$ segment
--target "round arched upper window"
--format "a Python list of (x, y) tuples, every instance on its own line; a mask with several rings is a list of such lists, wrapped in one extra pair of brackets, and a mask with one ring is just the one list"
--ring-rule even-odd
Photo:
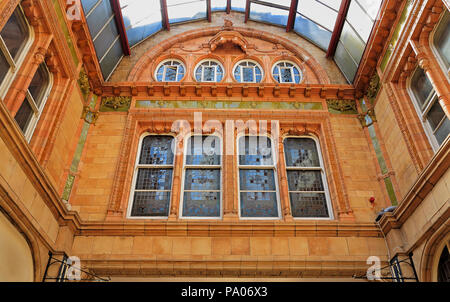
[(223, 79), (224, 75), (224, 69), (223, 67), (218, 61), (214, 60), (205, 60), (203, 61), (202, 61), (198, 64), (197, 65), (195, 69), (195, 77), (196, 81), (201, 82), (219, 82)]
[(261, 81), (263, 77), (263, 70), (259, 64), (253, 61), (249, 60), (239, 61), (235, 66), (233, 72), (234, 77), (237, 82), (257, 83)]
[(302, 79), (302, 73), (300, 69), (296, 64), (289, 61), (279, 61), (274, 65), (272, 70), (272, 74), (275, 80), (280, 83), (300, 83)]
[(155, 74), (155, 78), (160, 82), (177, 82), (179, 81), (184, 77), (185, 73), (185, 69), (184, 65), (181, 61), (174, 59), (169, 59), (161, 62), (156, 69)]

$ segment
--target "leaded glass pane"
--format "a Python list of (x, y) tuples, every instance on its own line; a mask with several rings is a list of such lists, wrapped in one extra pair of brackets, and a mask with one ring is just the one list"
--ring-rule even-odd
[(185, 187), (184, 185), (185, 190), (204, 190), (202, 191), (211, 190), (220, 190), (220, 169), (187, 169), (185, 177)]
[(431, 83), (425, 73), (423, 69), (419, 68), (417, 68), (412, 77), (411, 82), (411, 88), (420, 106), (420, 108), (423, 112), (423, 107), (427, 102), (432, 91), (433, 91), (433, 87)]
[(321, 171), (310, 171), (292, 170), (288, 170), (287, 172), (289, 191), (324, 191), (322, 180)]
[(32, 80), (28, 89), (34, 100), (38, 108), (40, 106), (44, 96), (45, 91), (48, 85), (49, 78), (49, 74), (43, 62), (37, 70), (32, 79)]
[(291, 68), (280, 68), (281, 76), (281, 83), (288, 83), (293, 82), (292, 77), (292, 73)]
[(286, 161), (286, 165), (289, 167), (320, 167), (320, 162), (315, 142), (313, 139), (307, 138), (286, 138), (284, 141), (284, 145)]
[(165, 81), (176, 81), (177, 70), (177, 66), (165, 66)]
[(435, 102), (429, 111), (427, 115), (427, 119), (433, 131), (437, 127), (445, 116), (445, 114), (441, 106), (437, 100)]
[(262, 169), (258, 170), (248, 169), (250, 170), (244, 169), (239, 170), (240, 184), (240, 191), (275, 191), (276, 189), (275, 185), (274, 170), (270, 169)]
[(241, 217), (267, 217), (267, 218), (279, 216), (278, 211), (277, 201), (275, 192), (240, 192), (241, 210)]
[(444, 63), (446, 68), (450, 68), (450, 12), (446, 11), (444, 16), (437, 29), (434, 38), (434, 44), (439, 53), (441, 58)]
[(219, 137), (215, 136), (193, 136), (189, 138), (187, 147), (186, 152), (186, 165), (220, 165), (221, 159), (220, 141)]
[(438, 128), (435, 133), (435, 136), (440, 146), (443, 142), (446, 138), (450, 132), (450, 120), (446, 117), (444, 121)]
[(220, 217), (220, 192), (184, 192), (183, 211), (183, 216), (188, 217)]
[(17, 61), (19, 55), (21, 50), (25, 44), (29, 34), (28, 29), (24, 23), (24, 18), (22, 13), (19, 7), (17, 7), (2, 29), (0, 35), (3, 39), (9, 52), (14, 60)]
[(135, 190), (171, 190), (172, 176), (172, 169), (157, 169), (143, 168), (139, 168), (136, 183)]
[(292, 215), (295, 217), (329, 217), (327, 206), (326, 198), (324, 193), (290, 193), (291, 207)]
[(254, 71), (253, 67), (242, 67), (243, 79), (244, 82), (253, 82), (254, 80), (254, 75), (253, 71)]
[(15, 119), (22, 131), (25, 132), (28, 125), (33, 115), (33, 111), (32, 108), (26, 99), (24, 99), (24, 100), (18, 111), (15, 116)]
[(215, 67), (204, 67), (203, 81), (214, 81), (215, 77)]
[(9, 63), (8, 62), (1, 51), (0, 52), (0, 85), (1, 85), (7, 74), (10, 67)]
[(174, 138), (170, 136), (157, 136), (149, 135), (143, 139), (140, 157), (139, 164), (143, 164), (160, 165), (166, 164), (170, 165), (173, 164), (174, 156), (172, 149), (172, 143)]
[(239, 165), (272, 165), (273, 163), (271, 147), (271, 142), (269, 138), (264, 136), (242, 136), (239, 140)]
[(133, 205), (131, 213), (132, 216), (168, 216), (169, 212), (170, 192), (135, 192)]

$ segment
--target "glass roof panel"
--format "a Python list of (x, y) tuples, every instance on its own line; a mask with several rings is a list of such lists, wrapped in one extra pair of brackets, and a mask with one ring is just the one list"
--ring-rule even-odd
[(290, 7), (291, 3), (291, 0), (261, 0), (261, 2), (265, 2), (267, 3), (274, 4), (287, 7)]
[(370, 18), (362, 9), (360, 5), (355, 1), (351, 1), (347, 15), (346, 19), (352, 26), (360, 36), (366, 43), (370, 35), (371, 29), (372, 31), (373, 22)]
[(372, 20), (375, 20), (376, 18), (381, 5), (382, 0), (356, 0), (370, 17), (371, 17)]
[(289, 10), (272, 7), (255, 3), (250, 3), (250, 13), (249, 17), (251, 20), (267, 22), (283, 26), (287, 25), (288, 16), (289, 14)]
[(308, 40), (312, 42), (322, 49), (326, 51), (328, 47), (331, 37), (331, 32), (301, 15), (297, 13), (294, 25), (294, 31)]
[[(337, 11), (339, 11), (342, 0), (317, 0), (317, 1), (322, 3), (331, 8)], [(301, 1), (303, 0), (299, 0)]]
[(167, 0), (167, 9), (168, 13), (169, 23), (175, 23), (193, 20), (198, 19), (206, 18), (206, 0)]
[(246, 4), (246, 0), (231, 0), (231, 9), (234, 10), (244, 12), (245, 10)]
[(147, 37), (157, 32), (162, 29), (162, 17), (160, 0), (120, 0), (123, 19), (127, 34), (130, 46), (133, 46)]
[(227, 0), (211, 0), (211, 11), (225, 11), (227, 6)]
[(319, 2), (315, 0), (300, 0), (297, 8), (298, 12), (308, 18), (329, 30), (333, 31), (335, 23), (338, 13)]

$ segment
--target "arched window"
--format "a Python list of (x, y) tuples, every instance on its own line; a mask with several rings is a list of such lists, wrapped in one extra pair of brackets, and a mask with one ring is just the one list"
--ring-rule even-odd
[(450, 15), (449, 11), (444, 8), (444, 12), (442, 17), (432, 37), (432, 43), (437, 53), (438, 60), (443, 68), (444, 72), (450, 77)]
[(52, 86), (52, 76), (45, 63), (41, 63), (35, 73), (27, 90), (25, 97), (22, 101), (21, 105), (14, 118), (28, 140), (30, 140), (44, 107)]
[(170, 199), (172, 187), (172, 180), (174, 161), (174, 153), (172, 149), (174, 144), (174, 137), (166, 135), (146, 135), (141, 141), (137, 158), (130, 199), (131, 206), (129, 206), (128, 217), (152, 217), (167, 218), (169, 214)]
[(236, 81), (239, 82), (257, 83), (261, 82), (263, 75), (263, 70), (260, 65), (253, 61), (249, 60), (244, 60), (246, 61), (241, 61), (237, 64), (235, 66), (233, 70), (233, 74)]
[(18, 5), (0, 32), (0, 97), (3, 98), (16, 73), (24, 59), (27, 52), (33, 40), (33, 29), (29, 26), (21, 7)]
[(438, 265), (438, 282), (450, 282), (450, 257), (448, 248), (445, 246), (440, 257)]
[(284, 149), (286, 164), (288, 184), (292, 216), (298, 218), (332, 218), (330, 202), (328, 194), (326, 178), (320, 154), (317, 147), (315, 140), (309, 137), (289, 137), (284, 139)]
[(273, 156), (271, 138), (264, 136), (241, 136), (238, 140), (238, 151), (239, 188), (240, 208), (240, 218), (262, 218), (267, 219), (280, 218), (279, 202), (277, 188), (277, 183), (275, 163)]
[(300, 83), (302, 79), (302, 73), (300, 69), (295, 63), (287, 61), (280, 61), (275, 64), (272, 69), (272, 74), (275, 80), (280, 83)]
[(223, 79), (224, 75), (224, 69), (223, 67), (218, 61), (214, 60), (204, 60), (197, 65), (195, 69), (195, 77), (196, 81), (201, 82), (219, 82)]
[(159, 64), (157, 68), (156, 67), (155, 78), (160, 82), (176, 82), (181, 81), (185, 74), (185, 69), (184, 65), (181, 61), (173, 59), (168, 59), (170, 60), (165, 60)]
[(434, 149), (437, 149), (441, 143), (445, 140), (450, 131), (450, 120), (447, 118), (445, 113), (439, 103), (437, 95), (432, 85), (424, 71), (418, 66), (411, 77), (410, 86), (410, 91), (411, 91), (416, 109), (423, 123), (425, 131), (427, 134)]
[(185, 218), (189, 217), (202, 218), (219, 218), (221, 215), (221, 148), (219, 137), (211, 135), (207, 136), (196, 135), (188, 138), (184, 160), (184, 180), (182, 196), (182, 207), (181, 216)]

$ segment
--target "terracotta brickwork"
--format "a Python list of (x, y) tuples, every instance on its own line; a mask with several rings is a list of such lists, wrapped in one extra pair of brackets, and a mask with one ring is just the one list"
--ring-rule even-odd
[[(251, 21), (244, 23), (244, 17), (241, 13), (232, 12), (228, 14), (220, 12), (215, 12), (211, 22), (202, 21), (180, 25), (181, 26), (171, 26), (171, 30), (158, 33), (136, 46), (132, 48), (132, 54), (128, 57), (124, 57), (110, 78), (109, 82), (119, 82), (136, 80), (133, 76), (135, 67), (139, 60), (146, 56), (150, 49), (154, 48), (160, 51), (172, 43), (179, 43), (176, 45), (188, 49), (196, 49), (202, 42), (197, 40), (207, 32), (216, 34), (215, 28), (221, 29), (225, 19), (231, 20), (234, 28), (238, 28), (244, 33), (244, 38), (250, 37), (254, 37), (260, 40), (261, 35), (265, 35), (264, 40), (269, 40), (274, 44), (278, 43), (282, 44), (287, 43), (300, 49), (312, 60), (317, 61), (318, 65), (325, 70), (327, 76), (333, 84), (346, 84), (347, 82), (333, 61), (325, 58), (325, 52), (306, 40), (294, 33), (287, 33), (281, 28), (274, 26)], [(268, 45), (261, 41), (256, 43), (256, 48), (261, 47), (265, 50)], [(270, 76), (271, 68), (268, 63), (265, 69), (265, 73)], [(256, 52), (254, 55), (258, 59), (264, 60), (264, 57)], [(232, 65), (227, 68), (227, 74), (231, 74)], [(223, 80), (226, 82), (232, 82), (231, 78)], [(199, 55), (199, 51), (195, 51), (195, 56)], [(185, 40), (193, 40), (186, 44)], [(192, 43), (191, 47), (187, 46)], [(195, 66), (188, 65), (192, 68)]]
[[(49, 253), (79, 256), (83, 265), (98, 274), (117, 276), (296, 277), (348, 278), (355, 274), (366, 274), (368, 256), (377, 256), (387, 264), (386, 236), (390, 257), (412, 253), (420, 281), (435, 280), (437, 257), (449, 234), (450, 142), (448, 137), (439, 148), (432, 149), (408, 92), (408, 79), (417, 64), (423, 68), (433, 84), (443, 110), (449, 115), (449, 82), (439, 65), (430, 46), (429, 39), (443, 11), (448, 8), (448, 3), (438, 0), (418, 0), (413, 4), (412, 14), (383, 72), (379, 67), (379, 61), (399, 17), (400, 0), (383, 1), (381, 18), (376, 22), (354, 84), (348, 85), (332, 59), (327, 59), (324, 52), (296, 34), (274, 26), (251, 21), (244, 23), (244, 15), (237, 13), (215, 13), (211, 22), (201, 21), (171, 26), (170, 31), (161, 31), (133, 48), (131, 56), (123, 59), (108, 82), (103, 81), (85, 19), (71, 22), (64, 17), (65, 0), (25, 0), (20, 3), (34, 32), (34, 41), (0, 105), (0, 210), (26, 238), (33, 256), (35, 281), (42, 280)], [(279, 121), (279, 128), (268, 129), (278, 149), (276, 166), (281, 219), (246, 221), (239, 218), (238, 166), (235, 155), (225, 155), (223, 159), (223, 211), (220, 219), (180, 219), (183, 153), (176, 155), (169, 216), (165, 219), (134, 219), (127, 217), (139, 140), (143, 133), (162, 134), (178, 134), (172, 127), (174, 120), (184, 120), (194, 130), (194, 112), (201, 112), (203, 121), (217, 119), (224, 145), (230, 142), (235, 150), (238, 131), (236, 124), (224, 131), (234, 120)], [(313, 135), (320, 147), (331, 205), (332, 219), (294, 219), (291, 212), (283, 145), (283, 137)], [(44, 61), (53, 77), (53, 86), (31, 140), (27, 141), (13, 119), (38, 66)], [(378, 225), (373, 221), (379, 211), (391, 205), (377, 158), (367, 127), (360, 123), (361, 106), (356, 104), (367, 90), (374, 69), (380, 76), (381, 88), (367, 106), (375, 111), (375, 130), (399, 204), (394, 212), (385, 214)], [(221, 83), (195, 83), (193, 67), (204, 58), (215, 58), (224, 65), (226, 76)], [(181, 83), (155, 82), (154, 71), (159, 62), (172, 56), (185, 63), (187, 74)], [(277, 84), (272, 77), (271, 68), (276, 60), (292, 60), (303, 70), (304, 80), (301, 84)], [(263, 67), (265, 75), (262, 83), (237, 83), (232, 76), (232, 67), (241, 59), (252, 59)], [(82, 67), (86, 72), (91, 89), (86, 88), (88, 96), (98, 95), (98, 102), (88, 110), (99, 116), (89, 127), (84, 146), (79, 144), (87, 125), (81, 114), (87, 104), (77, 82)], [(75, 154), (81, 154), (79, 165), (71, 174), (75, 180), (66, 205), (61, 198)], [(11, 15), (19, 1), (8, 0), (0, 2), (0, 30)], [(119, 110), (113, 106), (105, 109), (105, 97), (121, 97), (132, 102)], [(234, 102), (228, 109), (220, 109), (219, 102)], [(186, 142), (180, 139), (177, 147), (182, 148)], [(246, 105), (235, 109), (235, 104)]]

